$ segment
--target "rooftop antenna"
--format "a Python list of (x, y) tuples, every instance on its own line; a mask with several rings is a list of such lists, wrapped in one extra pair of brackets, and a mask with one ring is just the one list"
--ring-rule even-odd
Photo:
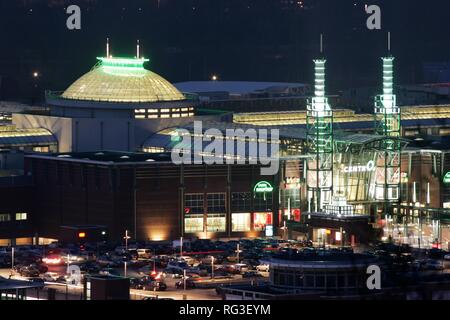
[(140, 59), (140, 42), (141, 41), (137, 40), (137, 59)]
[(320, 54), (323, 54), (323, 35), (321, 32), (320, 37)]
[(391, 34), (392, 33), (388, 32), (388, 50), (389, 54), (391, 50)]
[(106, 45), (106, 57), (109, 58), (110, 56), (110, 51), (109, 42), (109, 38), (105, 39), (107, 40)]

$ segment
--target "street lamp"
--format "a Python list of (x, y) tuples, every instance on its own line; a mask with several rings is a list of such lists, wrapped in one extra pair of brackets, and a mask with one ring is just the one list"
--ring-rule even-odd
[(127, 252), (128, 250), (128, 239), (132, 238), (128, 235), (128, 229), (127, 231), (126, 229), (124, 238), (125, 240), (125, 248)]
[(14, 247), (12, 247), (11, 250), (12, 250), (11, 253), (11, 275), (13, 274), (14, 270)]
[(183, 256), (183, 237), (180, 237), (180, 257)]
[(218, 80), (218, 76), (214, 74), (213, 76), (212, 74), (211, 80), (213, 81), (217, 81)]
[(211, 279), (214, 279), (214, 256), (211, 256)]
[(184, 292), (186, 289), (186, 269), (183, 269), (183, 282)]
[(237, 251), (236, 249), (237, 257), (236, 255), (237, 261), (237, 263), (239, 263), (240, 257), (240, 252), (242, 252), (240, 249), (240, 245), (238, 242), (237, 247)]

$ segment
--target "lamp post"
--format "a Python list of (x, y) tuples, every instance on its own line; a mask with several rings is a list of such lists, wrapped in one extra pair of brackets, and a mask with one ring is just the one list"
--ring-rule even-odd
[(214, 256), (211, 256), (211, 279), (214, 279)]
[(180, 257), (183, 256), (183, 237), (180, 237)]
[(186, 290), (186, 269), (183, 269), (183, 286), (185, 292)]
[(239, 263), (240, 257), (240, 245), (238, 242), (237, 247), (237, 251), (236, 249), (237, 255), (237, 263)]
[(11, 275), (13, 274), (14, 270), (14, 247), (12, 247), (11, 250), (12, 250), (11, 253)]
[(125, 237), (124, 235), (125, 243), (125, 248), (127, 252), (128, 250), (128, 239), (132, 238), (128, 235), (128, 230), (125, 230)]

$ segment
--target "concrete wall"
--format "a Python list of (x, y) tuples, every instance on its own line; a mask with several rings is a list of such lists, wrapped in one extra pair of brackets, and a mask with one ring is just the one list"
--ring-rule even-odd
[(26, 114), (13, 114), (12, 121), (18, 129), (37, 128), (44, 128), (52, 132), (58, 141), (58, 152), (68, 152), (72, 151), (72, 131), (73, 119), (47, 116)]
[(68, 118), (26, 114), (13, 114), (13, 123), (19, 128), (44, 128), (52, 132), (58, 140), (58, 152), (79, 152), (105, 150), (126, 151), (135, 151), (141, 148), (142, 144), (153, 134), (164, 129), (169, 128), (182, 126), (196, 120), (221, 120), (220, 116), (209, 116), (180, 118), (158, 119), (137, 119), (103, 118)]

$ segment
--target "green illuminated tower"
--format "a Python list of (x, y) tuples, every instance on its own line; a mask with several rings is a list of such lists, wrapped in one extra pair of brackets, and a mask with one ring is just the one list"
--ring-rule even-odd
[(385, 204), (385, 209), (384, 214), (386, 214), (386, 207), (389, 202), (397, 202), (399, 198), (400, 170), (400, 155), (401, 147), (400, 143), (401, 127), (401, 116), (400, 109), (396, 104), (396, 95), (394, 94), (393, 85), (394, 73), (393, 69), (394, 65), (394, 56), (383, 57), (383, 94), (379, 95), (375, 97), (375, 133), (389, 138), (383, 140), (381, 150), (378, 154), (375, 185), (375, 196), (377, 200), (383, 200)]
[(307, 107), (307, 138), (309, 158), (307, 164), (307, 184), (308, 192), (309, 210), (319, 212), (323, 210), (324, 204), (329, 203), (331, 199), (333, 175), (333, 113), (331, 108), (325, 95), (325, 66), (326, 60), (322, 59), (314, 60), (315, 68), (315, 96), (309, 99)]

